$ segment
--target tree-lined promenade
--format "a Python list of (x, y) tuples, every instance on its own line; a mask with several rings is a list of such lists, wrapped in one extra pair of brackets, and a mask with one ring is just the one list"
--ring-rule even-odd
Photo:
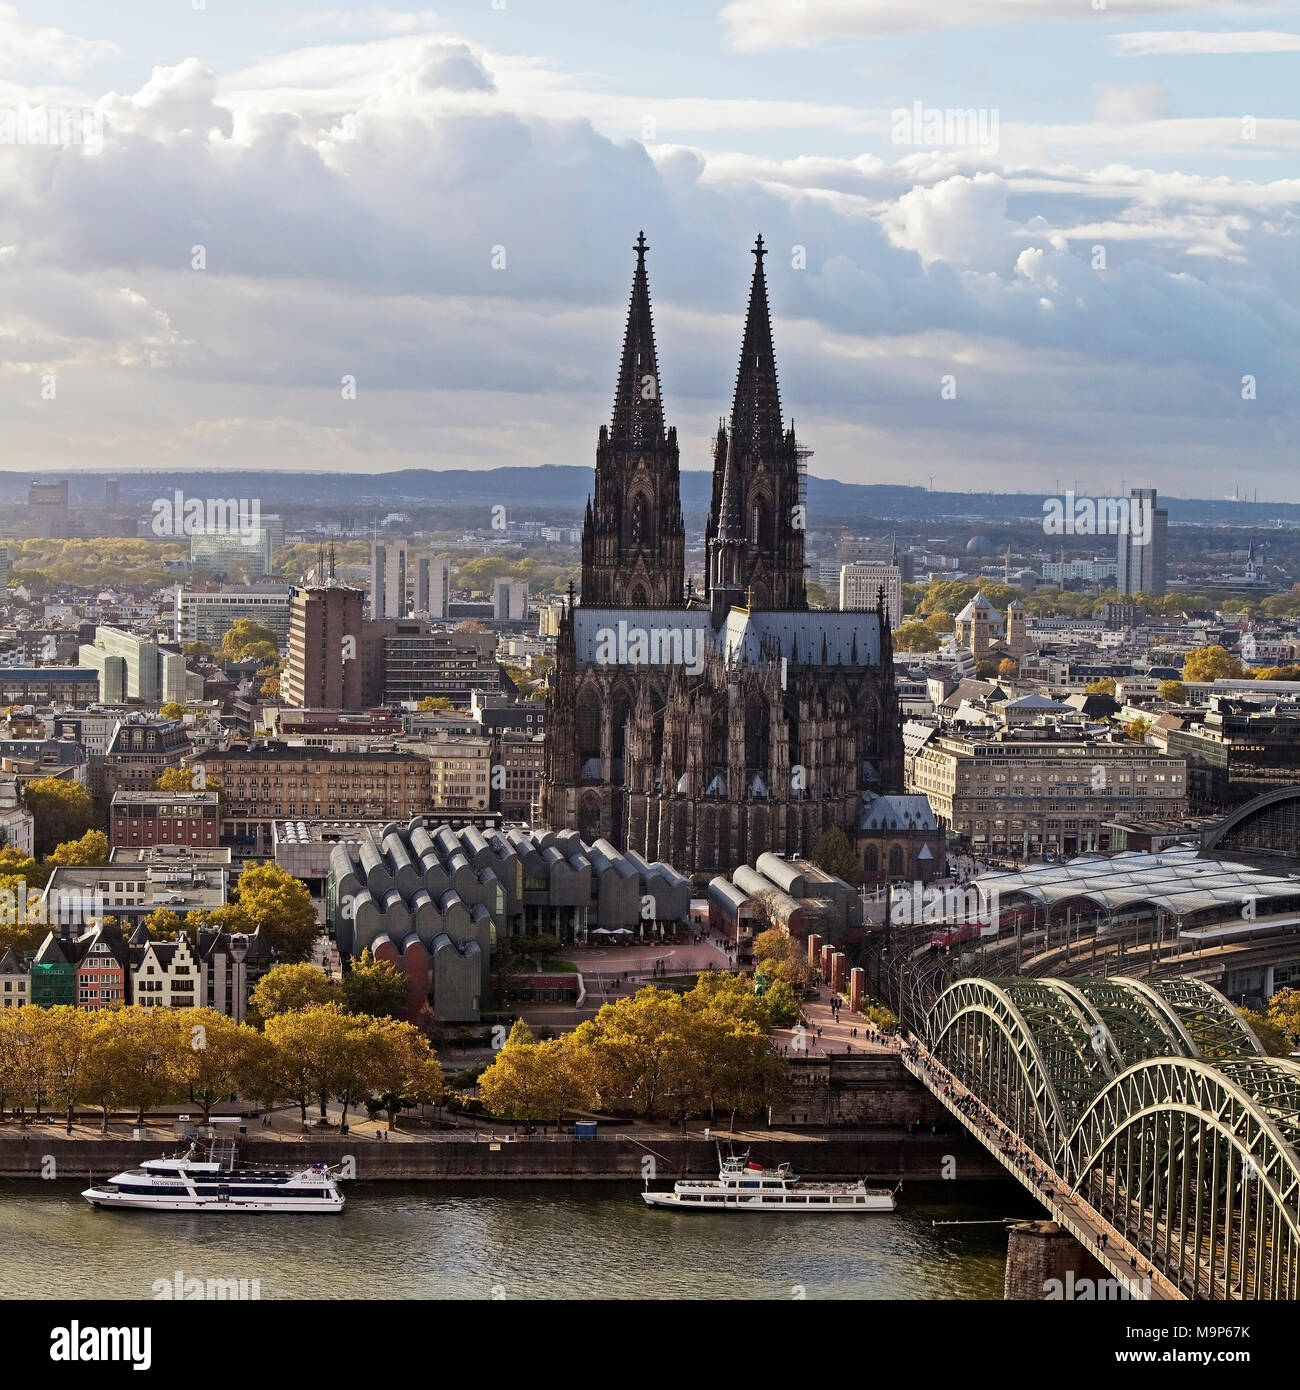
[(305, 1125), (309, 1107), (316, 1106), (323, 1121), (330, 1101), (341, 1102), (344, 1123), (350, 1108), (362, 1105), (387, 1111), (390, 1129), (403, 1107), (438, 1101), (444, 1090), (442, 1071), (425, 1036), (412, 1025), (392, 1018), (350, 1013), (333, 1001), (270, 1016), (262, 1029), (237, 1023), (209, 1008), (175, 1010), (129, 1006), (89, 1012), (66, 1005), (48, 1009), (30, 1006), (0, 1011), (0, 1113), (14, 1113), (21, 1121), (50, 1112), (64, 1114), (69, 1134), (77, 1108), (97, 1108), (105, 1136), (112, 1112), (131, 1111), (141, 1125), (149, 1111), (183, 1100), (200, 1111), (206, 1124), (215, 1105), (237, 1095), (266, 1109), (281, 1103), (297, 1104)]
[[(260, 981), (252, 996), (251, 1023), (239, 1024), (209, 1008), (168, 1009), (121, 1006), (98, 1011), (30, 1006), (0, 1011), (0, 1122), (63, 1115), (70, 1134), (77, 1109), (99, 1111), (101, 1136), (114, 1113), (129, 1112), (141, 1126), (150, 1112), (180, 1104), (196, 1109), (207, 1123), (214, 1106), (238, 1097), (265, 1112), (283, 1104), (297, 1107), (304, 1128), (313, 1108), (321, 1125), (346, 1123), (350, 1111), (386, 1112), (390, 1131), (404, 1108), (447, 1101), (450, 1089), (424, 1032), (390, 1015), (401, 1007), (403, 987), (388, 964), (365, 962), (338, 984), (309, 964), (280, 965)], [(787, 1066), (772, 1044), (770, 1028), (786, 1019), (789, 987), (758, 993), (745, 977), (711, 971), (686, 993), (651, 987), (602, 1007), (597, 1016), (557, 1039), (537, 1041), (522, 1020), (505, 1037), (491, 1065), (452, 1079), (495, 1118), (560, 1123), (568, 1114), (596, 1112), (683, 1124), (690, 1117), (749, 1117), (763, 1114), (783, 1096)]]

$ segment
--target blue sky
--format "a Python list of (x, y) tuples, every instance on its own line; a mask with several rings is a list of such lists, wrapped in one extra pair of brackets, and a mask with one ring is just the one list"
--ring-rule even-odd
[[(1148, 481), (1167, 493), (1297, 499), (1300, 152), (1300, 5), (1147, 0), (957, 0), (733, 0), (733, 4), (453, 3), (433, 9), (135, 1), (125, 15), (56, 0), (38, 7), (0, 4), (0, 114), (41, 108), (92, 113), (103, 148), (0, 147), (0, 400), (10, 425), (7, 467), (385, 468), (591, 462), (597, 425), (608, 414), (636, 230), (647, 231), (667, 418), (679, 427), (685, 467), (707, 467), (707, 443), (730, 394), (755, 232), (765, 233), (783, 401), (824, 476), (952, 487), (1048, 489), (1060, 478), (1087, 478), (1098, 491)], [(908, 143), (915, 103), (932, 132)]]

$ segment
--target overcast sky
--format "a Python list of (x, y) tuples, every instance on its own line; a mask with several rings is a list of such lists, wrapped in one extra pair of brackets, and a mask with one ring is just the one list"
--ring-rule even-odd
[[(0, 6), (0, 139), (29, 141), (0, 148), (0, 405), (6, 422), (2, 468), (229, 467), (352, 470), (592, 462), (597, 428), (609, 415), (637, 231), (645, 228), (667, 419), (678, 426), (684, 468), (700, 468), (732, 390), (756, 232), (764, 235), (784, 405), (821, 476), (950, 488), (1109, 491), (1144, 483), (1170, 494), (1300, 500), (1300, 118), (1300, 5), (1201, 0), (653, 0), (473, 0), (425, 10), (201, 0), (131, 0), (129, 16), (88, 0)], [(37, 108), (84, 114), (90, 145), (30, 144)]]

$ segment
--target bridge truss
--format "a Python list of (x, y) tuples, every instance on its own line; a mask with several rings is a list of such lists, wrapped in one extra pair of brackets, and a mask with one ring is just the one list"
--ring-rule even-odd
[(1149, 983), (1125, 978), (1055, 980), (1017, 977), (959, 979), (940, 995), (927, 1017), (928, 1050), (1126, 1240), (1145, 1252), (1164, 1276), (1190, 1297), (1218, 1299), (1296, 1299), (1300, 1293), (1300, 1065), (1266, 1056), (1256, 1037), (1224, 996), (1200, 980), (1174, 977)]

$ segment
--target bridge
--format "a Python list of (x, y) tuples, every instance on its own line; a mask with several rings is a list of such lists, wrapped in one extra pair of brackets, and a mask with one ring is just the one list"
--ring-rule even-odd
[(964, 978), (946, 987), (929, 1009), (920, 1037), (900, 1046), (904, 1065), (1112, 1275), (1152, 1299), (1297, 1299), (1300, 1288), (1300, 1064), (1270, 1057), (1230, 1003), (1214, 988), (1192, 976), (1141, 980), (1113, 975), (1108, 978)]

